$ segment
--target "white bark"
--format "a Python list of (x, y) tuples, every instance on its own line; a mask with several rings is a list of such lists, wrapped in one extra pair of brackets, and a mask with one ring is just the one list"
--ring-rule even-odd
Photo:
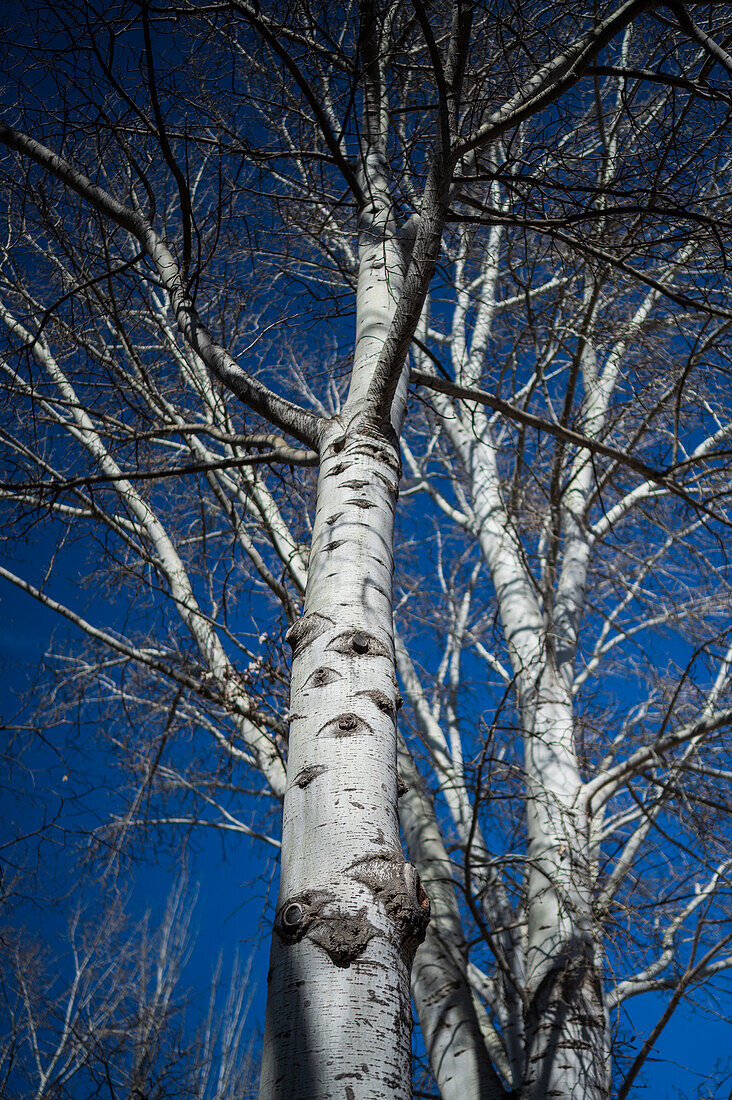
[(473, 1000), (467, 975), (468, 954), (455, 895), (451, 865), (428, 794), (406, 748), (402, 743), (399, 753), (399, 767), (407, 789), (400, 799), (400, 818), (407, 846), (431, 901), (431, 920), (425, 940), (416, 953), (412, 974), (412, 992), (432, 1070), (443, 1100), (463, 1100), (467, 1096), (482, 1100), (491, 1100), (505, 1094), (494, 1066), (499, 1068), (505, 1078), (510, 1078), (511, 1068), (501, 1038), (489, 1023), (484, 1008)]
[(288, 777), (283, 810), (283, 856), (272, 949), (260, 1097), (264, 1100), (306, 1100), (340, 1096), (361, 1100), (411, 1095), (411, 1012), (408, 981), (412, 958), (429, 920), (429, 902), (414, 868), (402, 857), (397, 810), (396, 727), (397, 696), (392, 615), (393, 527), (400, 469), (394, 438), (403, 418), (405, 382), (400, 383), (388, 426), (381, 426), (364, 414), (370, 384), (401, 288), (401, 258), (388, 214), (377, 206), (362, 228), (355, 353), (351, 390), (342, 414), (323, 429), (317, 498), (303, 614), (287, 635), (293, 650)]
[[(270, 1100), (343, 1095), (367, 1098), (409, 1096), (411, 1050), (408, 978), (411, 956), (425, 929), (429, 906), (418, 879), (401, 855), (396, 807), (396, 691), (391, 611), (393, 562), (391, 544), (398, 469), (396, 453), (381, 437), (335, 425), (324, 436), (317, 507), (303, 616), (289, 634), (293, 650), (288, 781), (284, 807), (281, 880), (273, 940), (261, 1096)], [(347, 1063), (332, 1057), (332, 1051), (348, 1049)]]

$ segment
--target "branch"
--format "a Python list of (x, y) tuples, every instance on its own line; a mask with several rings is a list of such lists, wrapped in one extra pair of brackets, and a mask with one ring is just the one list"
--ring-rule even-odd
[(596, 777), (585, 785), (583, 792), (583, 798), (594, 813), (613, 796), (625, 780), (657, 761), (667, 751), (695, 738), (702, 738), (716, 731), (732, 725), (732, 708), (728, 708), (680, 728), (657, 739), (652, 744), (639, 749), (624, 761)]
[(696, 83), (692, 80), (669, 73), (611, 64), (590, 66), (586, 71), (586, 75), (599, 76), (610, 76), (625, 79), (632, 79), (674, 87), (679, 87), (703, 98), (721, 100), (728, 103), (732, 97), (716, 89)]
[(367, 415), (373, 415), (377, 421), (388, 421), (392, 404), (423, 309), (439, 255), (451, 197), (450, 185), (455, 164), (450, 155), (450, 143), (457, 120), (456, 107), (460, 99), (465, 66), (469, 51), (469, 39), (475, 7), (466, 0), (455, 0), (452, 12), (453, 16), (444, 74), (445, 85), (449, 92), (446, 108), (450, 114), (449, 126), (444, 124), (444, 118), (439, 119), (431, 163), (423, 193), (411, 255), (402, 290), (387, 337), (384, 342), (367, 394)]
[(675, 0), (665, 0), (665, 4), (674, 14), (678, 20), (680, 26), (715, 60), (727, 71), (728, 75), (732, 75), (732, 56), (726, 51), (713, 39), (702, 30), (692, 19), (682, 4)]
[(661, 486), (693, 507), (701, 510), (715, 520), (726, 522), (723, 518), (701, 502), (696, 500), (666, 471), (656, 469), (618, 449), (599, 442), (563, 426), (534, 415), (504, 401), (495, 395), (472, 387), (462, 387), (444, 378), (424, 372), (412, 370), (410, 380), (455, 398), (476, 402), (502, 414), (514, 421), (547, 433), (563, 441), (611, 459), (642, 475), (645, 479)]
[(365, 205), (366, 199), (360, 186), (354, 169), (343, 154), (339, 140), (333, 132), (326, 114), (314, 93), (308, 81), (293, 58), (278, 39), (279, 29), (274, 33), (260, 14), (258, 2), (254, 8), (239, 0), (233, 0), (233, 6), (258, 32), (266, 43), (285, 65), (312, 111), (329, 151), (347, 183), (360, 209)]
[[(77, 627), (90, 637), (130, 660), (159, 673), (200, 696), (233, 711), (240, 719), (242, 733), (256, 760), (257, 764), (277, 796), (281, 798), (284, 788), (284, 774), (280, 777), (275, 766), (267, 767), (265, 759), (279, 759), (273, 748), (273, 738), (263, 730), (267, 723), (267, 718), (251, 706), (244, 706), (235, 692), (218, 691), (203, 679), (197, 679), (182, 670), (161, 660), (157, 651), (138, 648), (94, 626), (75, 612), (0, 565), (0, 578), (10, 582)], [(229, 755), (251, 765), (251, 757), (219, 734), (217, 740)]]
[[(481, 210), (485, 216), (457, 214), (450, 214), (450, 221), (493, 226), (500, 223), (532, 230), (550, 237), (575, 249), (578, 253), (599, 259), (629, 276), (634, 280), (660, 292), (671, 301), (694, 312), (701, 312), (728, 320), (732, 317), (732, 311), (711, 304), (697, 301), (685, 294), (673, 290), (662, 282), (624, 261), (613, 252), (564, 232), (544, 219), (520, 218), (488, 207), (464, 195), (461, 199), (465, 204)], [(605, 217), (605, 211), (599, 211), (595, 216), (599, 219)]]
[(28, 135), (0, 122), (0, 142), (35, 163), (80, 197), (105, 218), (131, 234), (140, 244), (155, 268), (162, 285), (169, 295), (179, 330), (191, 348), (220, 382), (250, 408), (309, 447), (317, 449), (319, 433), (319, 418), (271, 391), (262, 383), (242, 370), (228, 352), (215, 341), (203, 323), (187, 292), (175, 259), (167, 245), (141, 214), (124, 205), (62, 157)]
[(568, 49), (547, 63), (473, 135), (453, 148), (450, 160), (454, 166), (469, 152), (489, 144), (498, 136), (551, 104), (583, 76), (591, 62), (614, 37), (647, 8), (655, 6), (654, 0), (628, 0), (614, 14), (585, 34)]
[(625, 1100), (629, 1093), (631, 1086), (642, 1066), (648, 1057), (656, 1041), (666, 1026), (687, 989), (693, 982), (703, 976), (706, 967), (710, 959), (724, 946), (732, 940), (731, 932), (721, 942), (710, 949), (697, 964), (689, 966), (679, 981), (675, 991), (668, 1004), (631, 1066), (617, 1094), (617, 1100)]
[[(117, 474), (81, 476), (69, 479), (52, 482), (36, 482), (22, 483), (0, 482), (0, 490), (9, 491), (17, 490), (21, 492), (34, 491), (41, 495), (49, 491), (54, 492), (72, 489), (80, 486), (127, 481), (149, 481), (213, 471), (230, 469), (276, 461), (282, 461), (292, 465), (314, 466), (319, 461), (316, 452), (296, 451), (290, 448), (285, 448), (285, 455), (278, 449), (260, 454), (209, 462), (192, 463), (163, 470), (131, 471), (123, 471)], [(292, 456), (301, 456), (299, 462)]]
[(180, 825), (190, 827), (204, 826), (223, 831), (229, 831), (255, 839), (259, 840), (279, 850), (281, 849), (281, 841), (252, 829), (240, 822), (214, 821), (193, 817), (162, 817), (160, 818), (146, 818), (138, 820), (112, 822), (105, 826), (105, 830), (166, 825)]

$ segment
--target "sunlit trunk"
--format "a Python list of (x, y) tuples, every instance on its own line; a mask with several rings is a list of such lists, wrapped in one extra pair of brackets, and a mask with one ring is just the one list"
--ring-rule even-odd
[(410, 964), (429, 920), (429, 902), (414, 869), (402, 856), (397, 809), (396, 726), (397, 696), (392, 615), (393, 529), (400, 471), (397, 437), (403, 412), (403, 384), (390, 423), (377, 425), (364, 410), (368, 385), (390, 324), (401, 281), (401, 256), (390, 234), (389, 219), (376, 210), (362, 229), (355, 356), (349, 397), (341, 414), (324, 429), (316, 507), (303, 615), (287, 635), (293, 650), (288, 778), (284, 804), (281, 880), (272, 943), (261, 1090), (262, 1100), (407, 1097), (411, 1095)]
[(572, 707), (565, 689), (548, 662), (540, 676), (534, 700), (523, 701), (526, 742), (528, 857), (527, 909), (528, 920), (525, 1097), (529, 1100), (557, 1097), (566, 1100), (608, 1100), (610, 1093), (609, 1041), (602, 989), (601, 941), (592, 918), (591, 872), (587, 824), (574, 745)]

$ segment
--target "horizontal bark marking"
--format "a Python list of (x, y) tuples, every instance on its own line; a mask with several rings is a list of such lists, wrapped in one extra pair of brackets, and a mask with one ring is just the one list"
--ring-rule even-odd
[(395, 716), (396, 708), (395, 704), (387, 694), (377, 689), (369, 689), (356, 692), (356, 695), (368, 697), (376, 706), (381, 711), (391, 716)]
[(310, 765), (303, 767), (294, 779), (294, 784), (303, 790), (315, 779), (329, 770), (327, 765), (321, 764), (319, 765)]
[(370, 655), (391, 658), (391, 649), (375, 635), (359, 629), (351, 629), (341, 633), (327, 643), (326, 649), (346, 655), (358, 654), (360, 656)]
[(387, 600), (391, 600), (391, 592), (390, 592), (381, 586), (375, 581), (370, 578), (367, 582), (369, 586), (377, 592), (384, 598)]
[(334, 513), (329, 517), (325, 520), (326, 525), (332, 526), (341, 519), (343, 515), (343, 511), (339, 511)]
[(363, 443), (360, 448), (363, 454), (369, 455), (375, 462), (383, 463), (397, 471), (399, 466), (399, 458), (397, 452), (377, 443)]
[(368, 500), (357, 498), (352, 498), (345, 501), (346, 504), (365, 510), (377, 507), (376, 503)]
[(329, 627), (334, 625), (334, 620), (318, 612), (314, 612), (297, 620), (288, 630), (285, 636), (293, 651), (293, 655), (297, 656), (320, 636), (327, 631)]
[(326, 544), (321, 549), (321, 553), (329, 553), (334, 551), (343, 545), (347, 541), (342, 539), (336, 539)]
[(358, 490), (366, 487), (370, 484), (368, 480), (354, 479), (343, 483), (344, 487), (355, 490)]
[(347, 434), (345, 432), (344, 434), (332, 441), (328, 449), (333, 454), (337, 454), (341, 453), (345, 446), (347, 438)]
[(325, 666), (316, 669), (308, 678), (303, 686), (303, 690), (323, 687), (343, 678), (341, 673), (338, 670)]
[(329, 478), (339, 476), (347, 471), (349, 468), (350, 463), (343, 461), (336, 463), (327, 470), (324, 476)]
[(395, 478), (389, 476), (378, 470), (374, 470), (374, 476), (383, 482), (395, 499), (398, 495), (398, 483)]
[(317, 736), (323, 736), (337, 738), (369, 734), (374, 735), (373, 727), (367, 722), (354, 713), (346, 712), (324, 724), (317, 732)]

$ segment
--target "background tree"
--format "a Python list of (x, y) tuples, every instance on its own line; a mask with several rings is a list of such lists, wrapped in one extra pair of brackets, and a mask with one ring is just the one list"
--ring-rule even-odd
[(149, 916), (132, 929), (119, 903), (95, 912), (77, 911), (70, 924), (67, 950), (49, 959), (47, 950), (20, 934), (14, 939), (6, 926), (3, 930), (1, 991), (5, 1026), (0, 1039), (0, 1071), (3, 1094), (20, 1099), (104, 1095), (128, 1100), (194, 1097), (198, 1100), (231, 1100), (256, 1094), (255, 1060), (250, 1037), (245, 1031), (251, 998), (248, 970), (235, 962), (222, 1012), (216, 1009), (221, 975), (219, 967), (206, 1014), (197, 1024), (183, 988), (185, 961), (192, 947), (191, 918), (196, 901), (182, 879), (171, 894), (160, 929), (151, 930)]
[[(8, 479), (2, 485), (15, 524), (45, 522), (53, 536), (97, 541), (100, 574), (91, 611), (4, 566), (1, 574), (81, 628), (89, 644), (65, 675), (101, 691), (115, 750), (130, 764), (134, 795), (104, 833), (122, 847), (142, 825), (213, 827), (278, 843), (266, 809), (250, 809), (253, 786), (284, 800), (280, 897), (275, 915), (262, 1096), (409, 1094), (409, 969), (432, 902), (432, 920), (412, 971), (414, 1004), (440, 1096), (609, 1097), (616, 1011), (630, 995), (668, 989), (668, 1010), (616, 1079), (616, 1095), (626, 1096), (669, 1013), (689, 990), (728, 968), (725, 735), (730, 719), (726, 557), (729, 405), (726, 382), (729, 70), (721, 5), (563, 4), (535, 14), (516, 6), (390, 4), (260, 9), (235, 0), (227, 5), (17, 6), (18, 23), (6, 32), (5, 223), (0, 310), (6, 333)], [(406, 541), (435, 529), (398, 557), (397, 635), (392, 631), (392, 536), (400, 474), (399, 441), (407, 475), (397, 518)], [(405, 429), (409, 347), (414, 381), (421, 387)], [(396, 737), (397, 669), (408, 718)], [(132, 725), (128, 738), (109, 720), (113, 707)], [(294, 652), (288, 700), (284, 634)]]

